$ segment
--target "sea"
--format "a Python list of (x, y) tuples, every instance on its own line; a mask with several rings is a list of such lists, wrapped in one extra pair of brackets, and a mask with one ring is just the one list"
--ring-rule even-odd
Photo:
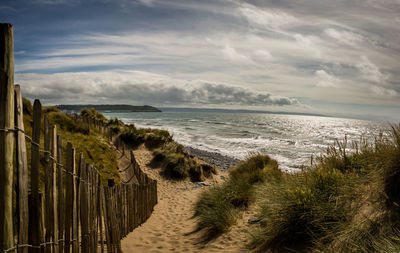
[(212, 110), (208, 111), (196, 110), (162, 109), (163, 112), (142, 113), (138, 112), (120, 113), (102, 113), (108, 118), (116, 117), (127, 123), (132, 123), (139, 128), (155, 128), (167, 130), (172, 134), (175, 141), (185, 146), (210, 152), (216, 152), (226, 156), (238, 159), (244, 159), (255, 152), (266, 154), (277, 160), (281, 169), (287, 171), (297, 171), (303, 166), (308, 166), (311, 162), (311, 157), (317, 157), (326, 152), (327, 146), (334, 144), (335, 140), (343, 141), (346, 137), (349, 143), (365, 138), (371, 141), (383, 130), (387, 130), (390, 126), (386, 123), (354, 119), (307, 115), (297, 115), (240, 111)]

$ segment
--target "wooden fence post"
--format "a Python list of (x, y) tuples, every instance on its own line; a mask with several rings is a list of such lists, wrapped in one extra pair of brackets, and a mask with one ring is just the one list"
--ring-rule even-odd
[(14, 128), (14, 68), (13, 45), (13, 28), (11, 24), (0, 23), (0, 129), (2, 129), (0, 132), (0, 183), (0, 251), (14, 247), (13, 234), (13, 224), (12, 201), (13, 162), (14, 142), (14, 132), (9, 130)]
[[(51, 170), (53, 162), (50, 159), (50, 146), (51, 146), (49, 121), (47, 115), (44, 115), (44, 147), (45, 155), (44, 153), (45, 161), (45, 200), (44, 198), (45, 204), (45, 213), (44, 211), (45, 217), (45, 242), (50, 242), (53, 237), (53, 227), (52, 229), (53, 222), (52, 213), (53, 215), (52, 190), (52, 179), (53, 175)], [(51, 245), (45, 245), (45, 253), (51, 253)]]
[(88, 184), (87, 179), (88, 181), (87, 173), (89, 165), (90, 164), (84, 164), (87, 166), (82, 167), (81, 170), (81, 177), (82, 181), (80, 183), (81, 187), (82, 185), (81, 192), (81, 199), (80, 197), (81, 205), (80, 204), (81, 212), (81, 223), (82, 245), (82, 252), (87, 253), (89, 252), (89, 243), (90, 241), (88, 237), (89, 231), (89, 226), (88, 228), (89, 223), (88, 210)]
[(75, 153), (71, 143), (69, 141), (67, 144), (67, 164), (66, 168), (67, 172), (66, 179), (66, 196), (65, 207), (67, 207), (65, 211), (65, 236), (64, 249), (66, 253), (70, 253), (71, 238), (73, 241), (73, 219), (75, 203), (74, 202), (74, 179)]
[(55, 243), (53, 246), (53, 253), (58, 252), (59, 248), (59, 237), (58, 216), (58, 206), (57, 199), (58, 201), (57, 193), (58, 195), (57, 188), (58, 179), (57, 168), (57, 130), (56, 126), (52, 126), (50, 134), (51, 140), (51, 156), (53, 157), (52, 162), (52, 171), (51, 169), (53, 183), (52, 184), (52, 197), (53, 207), (52, 205), (53, 213), (52, 212), (53, 221), (52, 219), (53, 225), (52, 223), (53, 231), (53, 240)]
[[(88, 252), (91, 252), (92, 246), (92, 233), (91, 235), (92, 227), (92, 215), (93, 211), (92, 200), (93, 196), (92, 195), (92, 176), (93, 168), (91, 164), (88, 168), (87, 172), (87, 176), (86, 180), (88, 181), (87, 187), (88, 186), (87, 196), (88, 196), (87, 204), (88, 224), (88, 231), (86, 236), (88, 240), (87, 242), (88, 244)], [(94, 127), (96, 130), (96, 126), (94, 121)]]
[[(15, 85), (14, 89), (15, 93), (15, 128), (22, 130), (17, 132), (16, 146), (17, 150), (16, 154), (17, 176), (17, 181), (18, 215), (19, 213), (18, 222), (18, 244), (28, 244), (28, 231), (29, 221), (28, 198), (28, 166), (26, 144), (25, 139), (23, 119), (23, 106), (21, 90), (19, 85)], [(21, 253), (27, 253), (29, 248), (23, 247), (17, 251)]]
[(98, 208), (99, 204), (98, 199), (98, 172), (95, 168), (95, 170), (93, 174), (93, 208), (93, 222), (92, 226), (94, 231), (93, 238), (93, 248), (94, 252), (97, 252), (98, 236)]
[(98, 174), (98, 190), (97, 188), (98, 194), (98, 224), (100, 237), (101, 247), (101, 252), (104, 252), (104, 246), (103, 229), (103, 224), (102, 219), (104, 212), (103, 214), (102, 203), (102, 187), (100, 174)]
[[(30, 244), (36, 247), (39, 247), (42, 242), (41, 228), (41, 224), (42, 208), (39, 190), (39, 172), (40, 152), (40, 148), (39, 146), (40, 142), (41, 120), (41, 116), (42, 110), (41, 104), (39, 100), (35, 100), (33, 108), (33, 126), (31, 152), (31, 192), (31, 204), (29, 204), (30, 220), (30, 224), (29, 225), (31, 229), (29, 237)], [(32, 248), (32, 252), (37, 253), (41, 252), (40, 248), (36, 248)]]
[(77, 205), (77, 194), (78, 196), (76, 184), (78, 179), (77, 177), (76, 179), (75, 151), (74, 147), (73, 149), (72, 147), (72, 172), (74, 176), (72, 182), (72, 189), (73, 193), (72, 194), (72, 206), (71, 204), (72, 211), (72, 241), (73, 239), (72, 246), (72, 252), (75, 253), (79, 252), (79, 242), (78, 231), (78, 227), (77, 212), (78, 214)]
[[(80, 228), (79, 230), (79, 226), (83, 226), (81, 224), (81, 184), (84, 184), (81, 180), (82, 167), (85, 166), (85, 160), (83, 156), (83, 155), (82, 151), (79, 155), (79, 159), (76, 173), (78, 177), (76, 183), (76, 187), (77, 197), (76, 201), (77, 211), (77, 217), (78, 235), (77, 233), (78, 238), (81, 238), (82, 232)], [(80, 245), (77, 246), (80, 247)]]
[(59, 232), (59, 236), (60, 240), (61, 240), (59, 244), (59, 253), (63, 253), (64, 251), (64, 245), (62, 240), (64, 237), (64, 226), (65, 222), (64, 205), (64, 175), (62, 170), (64, 169), (62, 165), (63, 164), (62, 145), (62, 137), (59, 135), (57, 135), (57, 157), (58, 165), (57, 163), (58, 168), (57, 172), (58, 192), (57, 196), (58, 198), (58, 206), (59, 214), (58, 212)]
[(102, 187), (102, 197), (101, 195), (102, 201), (102, 205), (104, 217), (105, 232), (106, 238), (107, 248), (107, 252), (112, 252), (111, 239), (111, 229), (110, 222), (111, 224), (110, 217), (109, 197), (109, 188), (107, 187)]
[(82, 246), (81, 250), (82, 252), (86, 252), (86, 245), (84, 244), (86, 239), (85, 236), (86, 229), (87, 223), (86, 208), (86, 184), (87, 183), (82, 180), (86, 180), (86, 162), (81, 153), (81, 156), (79, 168), (79, 175), (80, 179), (79, 186), (79, 195), (80, 205), (79, 203), (80, 211), (80, 218), (81, 230)]

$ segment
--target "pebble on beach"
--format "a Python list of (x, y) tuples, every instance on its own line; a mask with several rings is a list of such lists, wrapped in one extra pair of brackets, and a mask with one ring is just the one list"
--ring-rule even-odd
[(203, 160), (208, 163), (213, 165), (222, 170), (226, 170), (236, 165), (241, 160), (232, 157), (226, 156), (216, 152), (210, 152), (190, 147), (185, 147), (185, 150), (189, 153)]

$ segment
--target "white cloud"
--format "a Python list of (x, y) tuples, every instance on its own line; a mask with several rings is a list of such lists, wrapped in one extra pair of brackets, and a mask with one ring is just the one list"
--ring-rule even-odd
[(150, 6), (148, 7), (154, 6), (154, 4), (156, 0), (138, 0), (140, 3), (146, 6)]
[(258, 50), (254, 53), (257, 53), (255, 54), (261, 57), (265, 60), (269, 60), (273, 58), (270, 52), (264, 49), (259, 49), (261, 50)]
[(340, 81), (339, 79), (334, 76), (329, 74), (324, 70), (318, 70), (315, 72), (315, 76), (317, 80), (316, 86), (321, 87), (335, 87), (337, 82)]
[(373, 86), (370, 86), (371, 91), (372, 91), (376, 94), (385, 97), (394, 97), (398, 95), (398, 94), (395, 90), (377, 86), (375, 85), (371, 85)]
[(248, 57), (238, 52), (235, 48), (228, 44), (226, 44), (222, 51), (223, 56), (233, 62), (245, 64), (251, 64), (252, 62)]
[(242, 4), (239, 8), (240, 13), (247, 19), (250, 23), (258, 25), (264, 28), (272, 29), (274, 30), (279, 29), (284, 26), (292, 24), (297, 21), (296, 18), (286, 13), (276, 9), (269, 9), (259, 8), (253, 5), (247, 4)]
[(352, 32), (346, 31), (339, 31), (335, 29), (331, 28), (328, 28), (324, 30), (324, 33), (333, 38), (341, 42), (349, 45), (353, 45), (353, 46), (363, 41), (363, 37), (360, 35)]
[(321, 49), (323, 49), (324, 48), (318, 45), (322, 42), (321, 41), (320, 38), (310, 35), (312, 36), (307, 36), (300, 34), (297, 33), (293, 35), (294, 38), (297, 43), (297, 45), (301, 51), (305, 51), (312, 52), (314, 57), (320, 58), (321, 56)]
[(356, 65), (358, 69), (361, 73), (363, 79), (371, 82), (379, 84), (384, 83), (387, 78), (387, 76), (382, 73), (378, 67), (372, 62), (370, 60), (367, 56), (362, 56), (361, 58), (361, 62)]

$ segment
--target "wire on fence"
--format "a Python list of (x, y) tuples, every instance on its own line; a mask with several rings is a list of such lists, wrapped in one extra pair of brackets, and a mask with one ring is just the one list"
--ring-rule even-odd
[[(8, 253), (19, 249), (20, 248), (35, 248), (40, 249), (45, 247), (49, 245), (58, 245), (62, 242), (70, 244), (75, 241), (79, 241), (79, 237), (71, 240), (67, 241), (60, 239), (56, 242), (52, 241), (42, 243), (38, 245), (24, 244), (17, 244), (13, 247), (2, 251), (4, 253)], [(56, 158), (52, 156), (50, 151), (41, 149), (39, 149), (39, 152), (50, 155), (47, 158), (53, 161), (61, 171), (70, 175), (82, 182), (93, 187), (100, 188), (102, 187), (97, 184), (93, 184), (85, 180), (73, 173), (65, 169), (63, 164), (59, 163)], [(40, 147), (40, 143), (33, 141), (33, 139), (25, 134), (25, 131), (19, 128), (15, 127), (16, 128), (4, 128), (0, 129), (0, 132), (15, 132), (15, 133), (19, 132), (23, 133), (26, 139), (33, 145)], [(81, 238), (86, 237), (90, 237), (95, 230), (89, 230), (88, 233), (80, 236)], [(121, 183), (123, 184), (127, 184), (135, 177), (135, 173), (130, 179)], [(100, 175), (99, 171), (95, 167), (91, 168), (99, 175)], [(120, 245), (111, 243), (111, 247), (120, 247)], [(122, 171), (126, 171), (133, 163), (131, 160), (129, 166)], [(117, 227), (117, 223), (112, 225), (113, 228)], [(106, 235), (105, 231), (101, 234)], [(124, 152), (122, 156), (125, 156)], [(148, 184), (145, 185), (148, 186)]]

